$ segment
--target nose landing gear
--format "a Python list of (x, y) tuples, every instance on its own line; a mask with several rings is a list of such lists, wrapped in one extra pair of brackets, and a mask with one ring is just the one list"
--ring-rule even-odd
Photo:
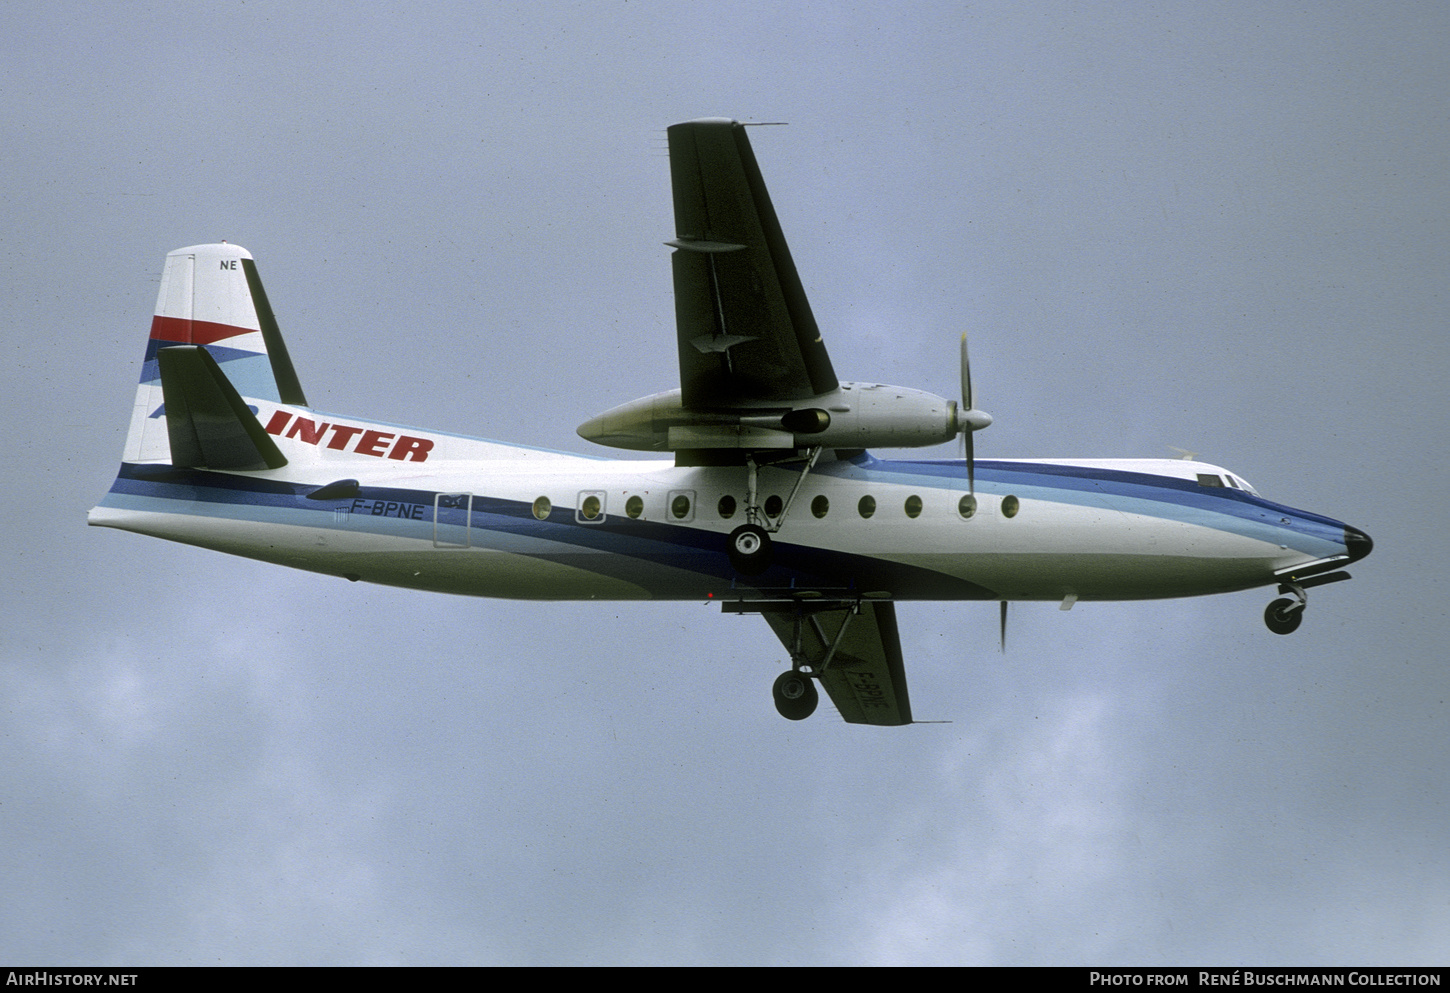
[(1281, 596), (1270, 603), (1264, 613), (1265, 625), (1274, 633), (1284, 635), (1292, 633), (1300, 626), (1307, 604), (1307, 588), (1339, 582), (1350, 579), (1350, 573), (1343, 571), (1337, 571), (1323, 575), (1312, 575), (1305, 579), (1302, 574), (1285, 576), (1277, 589)]
[(1276, 634), (1285, 635), (1292, 633), (1300, 626), (1307, 600), (1284, 597), (1272, 601), (1267, 607), (1264, 613), (1264, 619), (1267, 627)]

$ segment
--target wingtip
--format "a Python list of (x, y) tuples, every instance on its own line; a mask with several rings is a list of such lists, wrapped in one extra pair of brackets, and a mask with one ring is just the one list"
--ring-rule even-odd
[(736, 120), (728, 117), (702, 117), (681, 122), (682, 125), (719, 126), (732, 126), (740, 123)]

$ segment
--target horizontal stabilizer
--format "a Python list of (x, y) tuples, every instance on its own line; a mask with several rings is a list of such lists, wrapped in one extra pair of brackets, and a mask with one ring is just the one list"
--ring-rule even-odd
[(247, 471), (282, 468), (288, 462), (206, 349), (198, 344), (161, 348), (157, 353), (173, 465), (183, 468)]

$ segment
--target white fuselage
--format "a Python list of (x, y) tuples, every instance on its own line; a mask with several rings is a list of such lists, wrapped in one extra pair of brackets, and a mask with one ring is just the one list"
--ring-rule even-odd
[[(760, 576), (743, 577), (730, 568), (724, 539), (746, 519), (748, 480), (745, 466), (680, 467), (663, 460), (618, 461), (542, 452), (275, 405), (257, 413), (290, 462), (281, 469), (252, 472), (176, 470), (162, 460), (127, 462), (113, 489), (91, 514), (91, 522), (350, 579), (469, 595), (535, 599), (765, 599), (803, 595), (880, 597), (894, 599), (1119, 600), (1210, 594), (1270, 584), (1278, 571), (1346, 552), (1343, 524), (1265, 501), (1225, 470), (1200, 463), (1163, 460), (1021, 460), (976, 462), (974, 512), (964, 517), (967, 481), (961, 462), (876, 460), (823, 461), (801, 479), (803, 460), (759, 469), (758, 496), (776, 551), (773, 565)], [(356, 479), (328, 499), (310, 498), (319, 486)], [(800, 483), (783, 521), (778, 507)]]

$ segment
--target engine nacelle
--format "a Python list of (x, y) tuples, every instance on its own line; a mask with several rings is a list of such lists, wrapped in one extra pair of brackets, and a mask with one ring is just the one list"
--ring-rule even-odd
[[(641, 451), (720, 448), (785, 449), (814, 446), (848, 449), (876, 447), (917, 447), (948, 442), (968, 423), (960, 417), (957, 403), (923, 391), (879, 384), (842, 383), (835, 391), (790, 405), (772, 404), (746, 405), (726, 411), (688, 410), (682, 406), (680, 389), (644, 397), (614, 408), (584, 423), (577, 429), (579, 436), (603, 445)], [(974, 411), (977, 420), (990, 417)]]

